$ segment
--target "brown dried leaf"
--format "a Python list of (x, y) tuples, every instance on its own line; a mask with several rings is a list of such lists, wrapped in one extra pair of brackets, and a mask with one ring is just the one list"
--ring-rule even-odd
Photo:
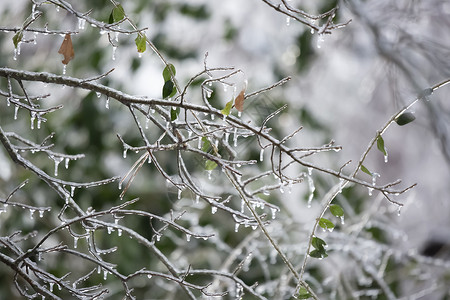
[(64, 39), (58, 52), (58, 53), (63, 55), (64, 56), (64, 60), (62, 60), (62, 63), (66, 65), (73, 59), (75, 55), (73, 46), (70, 34), (66, 34)]
[(243, 107), (245, 98), (244, 97), (245, 89), (243, 89), (236, 98), (235, 101), (235, 108), (240, 112), (244, 111), (243, 110)]

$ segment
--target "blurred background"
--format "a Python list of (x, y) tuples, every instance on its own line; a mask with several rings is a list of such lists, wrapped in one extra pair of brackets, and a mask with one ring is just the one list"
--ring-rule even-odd
[[(443, 0), (415, 1), (402, 0), (288, 1), (291, 5), (316, 15), (339, 5), (334, 23), (351, 21), (347, 26), (322, 36), (271, 8), (262, 1), (136, 0), (122, 3), (126, 13), (140, 28), (147, 27), (146, 35), (177, 70), (177, 80), (183, 84), (203, 69), (205, 60), (209, 67), (233, 66), (244, 71), (234, 79), (239, 87), (247, 79), (249, 92), (271, 85), (289, 75), (293, 79), (284, 86), (248, 100), (242, 117), (258, 124), (269, 114), (286, 103), (289, 107), (269, 123), (274, 136), (282, 137), (299, 126), (305, 127), (291, 142), (291, 146), (319, 146), (333, 140), (344, 148), (338, 153), (320, 154), (310, 160), (318, 165), (337, 170), (347, 161), (353, 160), (344, 170), (350, 173), (376, 133), (396, 112), (416, 99), (420, 91), (450, 78), (450, 2)], [(417, 183), (413, 190), (395, 199), (406, 205), (400, 210), (375, 192), (370, 197), (367, 189), (355, 186), (348, 187), (336, 199), (346, 212), (346, 220), (332, 233), (323, 233), (333, 253), (322, 261), (311, 261), (308, 280), (324, 299), (393, 299), (365, 266), (374, 266), (397, 299), (449, 299), (448, 283), (450, 272), (450, 183), (449, 89), (448, 85), (411, 108), (417, 120), (405, 126), (392, 125), (383, 136), (388, 154), (388, 161), (374, 148), (364, 165), (380, 175), (376, 182), (383, 185), (401, 178), (403, 187)], [(72, 162), (68, 170), (59, 165), (59, 177), (74, 181), (90, 181), (125, 174), (141, 154), (129, 153), (125, 159), (116, 134), (123, 136), (130, 145), (139, 145), (139, 135), (126, 107), (111, 100), (107, 110), (105, 97), (67, 87), (27, 83), (28, 89), (52, 94), (42, 102), (44, 106), (63, 104), (64, 109), (49, 115), (40, 130), (30, 130), (30, 116), (20, 109), (14, 120), (14, 107), (6, 105), (6, 97), (0, 97), (0, 126), (6, 131), (13, 131), (36, 142), (55, 131), (55, 150), (70, 154), (84, 153), (86, 158)], [(178, 199), (176, 190), (150, 165), (141, 169), (128, 192), (128, 198), (139, 197), (136, 208), (167, 216), (170, 211), (188, 210), (183, 221), (186, 226), (216, 233), (219, 238), (213, 241), (188, 241), (172, 232), (157, 245), (182, 267), (191, 264), (196, 268), (219, 268), (223, 260), (248, 237), (253, 235), (254, 242), (243, 248), (242, 256), (251, 251), (272, 260), (269, 274), (265, 274), (261, 263), (252, 261), (242, 276), (247, 283), (262, 282), (267, 297), (273, 299), (289, 299), (289, 289), (284, 290), (279, 286), (280, 278), (287, 274), (284, 266), (264, 239), (248, 227), (236, 231), (230, 215), (222, 212), (213, 215), (207, 203), (196, 204), (187, 191)], [(110, 43), (106, 34), (48, 3), (39, 7), (45, 14), (33, 26), (57, 30), (79, 30), (72, 38), (76, 57), (67, 67), (65, 75), (82, 78), (99, 75), (115, 68), (101, 83), (129, 94), (160, 98), (164, 65), (149, 48), (142, 56), (137, 53), (133, 35), (119, 34), (117, 50)], [(321, 198), (339, 180), (313, 171), (316, 192), (311, 208), (306, 207), (310, 189), (306, 182), (295, 186), (288, 192), (274, 191), (268, 199), (282, 208), (271, 228), (287, 253), (297, 265), (301, 264), (307, 237), (320, 208)], [(35, 39), (36, 43), (22, 43), (19, 54), (14, 58), (13, 33), (0, 33), (0, 67), (63, 74), (62, 56), (57, 53), (63, 36), (26, 33), (25, 38)], [(6, 197), (11, 190), (27, 177), (31, 180), (15, 197), (15, 201), (45, 206), (62, 207), (63, 203), (52, 190), (28, 172), (14, 165), (4, 149), (0, 147), (0, 198)], [(38, 230), (44, 232), (58, 222), (55, 215), (32, 219), (18, 209), (9, 209), (0, 215), (0, 234), (5, 236), (18, 229), (24, 232)], [(112, 185), (75, 191), (75, 199), (85, 209), (90, 206), (100, 209), (120, 203), (118, 185)], [(115, 258), (125, 274), (140, 269), (144, 260), (149, 270), (162, 268), (143, 248), (122, 245)], [(0, 2), (0, 28), (19, 27), (31, 12), (32, 2), (23, 0)], [(161, 280), (151, 283), (135, 281), (137, 299), (183, 299)], [(82, 12), (92, 9), (91, 17), (107, 22), (112, 6), (108, 0), (71, 1), (73, 8)], [(13, 274), (3, 266), (0, 270), (0, 298), (14, 299), (17, 294), (11, 280)], [(256, 140), (241, 140), (235, 149), (241, 159), (259, 159), (260, 154)], [(214, 86), (210, 104), (221, 109), (229, 100), (233, 91)], [(152, 236), (148, 220), (128, 219), (126, 224)], [(54, 173), (54, 161), (38, 155), (32, 159), (49, 174)], [(204, 171), (197, 170), (205, 188), (223, 182), (220, 172), (214, 172), (212, 181), (208, 181)], [(158, 157), (166, 170), (177, 170), (169, 151)], [(60, 276), (73, 266), (61, 266), (49, 256), (48, 263)], [(114, 286), (111, 278), (111, 299), (121, 299), (120, 287)], [(119, 237), (113, 235), (100, 241), (109, 247), (118, 243)], [(192, 93), (193, 103), (199, 103), (199, 81)], [(60, 234), (60, 241), (73, 245), (72, 237)], [(267, 152), (264, 161), (258, 164), (261, 169), (269, 169)], [(6, 79), (1, 78), (1, 90), (7, 91)], [(359, 178), (370, 181), (370, 175), (362, 174)], [(270, 281), (276, 286), (270, 291)], [(352, 257), (351, 264), (344, 257)]]

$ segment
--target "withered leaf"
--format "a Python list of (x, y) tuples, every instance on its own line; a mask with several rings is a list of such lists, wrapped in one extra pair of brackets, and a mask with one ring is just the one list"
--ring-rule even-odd
[(58, 53), (63, 55), (64, 56), (64, 60), (62, 60), (62, 63), (66, 65), (73, 59), (75, 55), (71, 38), (70, 34), (66, 34), (64, 39), (58, 52)]
[(235, 101), (235, 108), (240, 112), (244, 111), (243, 110), (243, 107), (245, 98), (244, 97), (245, 89), (243, 89), (236, 98)]

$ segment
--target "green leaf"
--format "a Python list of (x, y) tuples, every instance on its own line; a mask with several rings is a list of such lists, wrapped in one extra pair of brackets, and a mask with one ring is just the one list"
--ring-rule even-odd
[(210, 171), (214, 170), (217, 166), (217, 162), (216, 164), (215, 162), (210, 160), (206, 160), (205, 165), (205, 170)]
[(337, 217), (341, 217), (344, 216), (344, 211), (341, 206), (340, 206), (336, 204), (332, 204), (331, 206), (330, 204), (330, 211), (333, 215)]
[(171, 75), (175, 76), (176, 74), (176, 70), (173, 64), (169, 64), (164, 68), (163, 73), (163, 77), (165, 82), (171, 80)]
[(135, 38), (135, 43), (137, 47), (138, 52), (140, 53), (144, 53), (146, 50), (146, 37), (140, 33), (139, 33), (136, 39)]
[(203, 141), (202, 149), (200, 149), (204, 152), (208, 152), (211, 145), (209, 141), (206, 137), (202, 137), (202, 143)]
[(395, 120), (398, 125), (402, 126), (412, 122), (415, 120), (415, 117), (413, 113), (409, 112), (405, 112), (402, 114)]
[(121, 4), (119, 4), (113, 8), (109, 18), (109, 24), (115, 23), (122, 20), (125, 16), (125, 13), (123, 8)]
[(372, 173), (363, 165), (361, 165), (361, 171), (362, 171), (367, 174), (371, 176), (372, 176)]
[(321, 218), (319, 221), (319, 226), (326, 230), (330, 230), (334, 229), (335, 225), (329, 220), (325, 218)]
[(172, 107), (170, 112), (171, 116), (171, 121), (175, 121), (177, 118), (180, 112), (180, 107), (174, 108)]
[(315, 248), (320, 251), (321, 250), (325, 250), (324, 246), (326, 245), (326, 242), (323, 240), (317, 237), (313, 237), (311, 245)]
[(324, 258), (328, 256), (328, 255), (325, 250), (321, 251), (321, 250), (316, 249), (312, 251), (308, 254), (312, 257), (315, 258)]
[(13, 41), (13, 43), (16, 49), (18, 46), (18, 45), (22, 39), (23, 37), (23, 33), (21, 29), (20, 31), (19, 31), (14, 35), (12, 39)]
[(378, 150), (382, 152), (386, 157), (387, 153), (388, 152), (386, 152), (383, 138), (380, 136), (382, 135), (380, 135), (377, 140), (377, 146)]
[(166, 81), (163, 87), (162, 93), (163, 99), (165, 99), (174, 96), (176, 92), (176, 88), (174, 87), (174, 83), (170, 80), (168, 81)]
[(296, 296), (297, 299), (308, 299), (312, 297), (310, 293), (308, 293), (308, 291), (303, 287), (301, 287)]
[(228, 116), (230, 113), (233, 103), (233, 99), (226, 103), (226, 104), (225, 108), (221, 110), (221, 113), (224, 115)]

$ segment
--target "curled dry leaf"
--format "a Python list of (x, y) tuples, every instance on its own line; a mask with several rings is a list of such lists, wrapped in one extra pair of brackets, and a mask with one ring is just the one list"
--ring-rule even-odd
[(240, 112), (244, 111), (243, 110), (243, 108), (245, 97), (244, 99), (245, 89), (243, 89), (236, 98), (235, 101), (235, 108)]
[(66, 65), (73, 59), (75, 55), (71, 38), (70, 34), (66, 34), (64, 39), (58, 52), (64, 56), (64, 60), (62, 60), (62, 63)]

